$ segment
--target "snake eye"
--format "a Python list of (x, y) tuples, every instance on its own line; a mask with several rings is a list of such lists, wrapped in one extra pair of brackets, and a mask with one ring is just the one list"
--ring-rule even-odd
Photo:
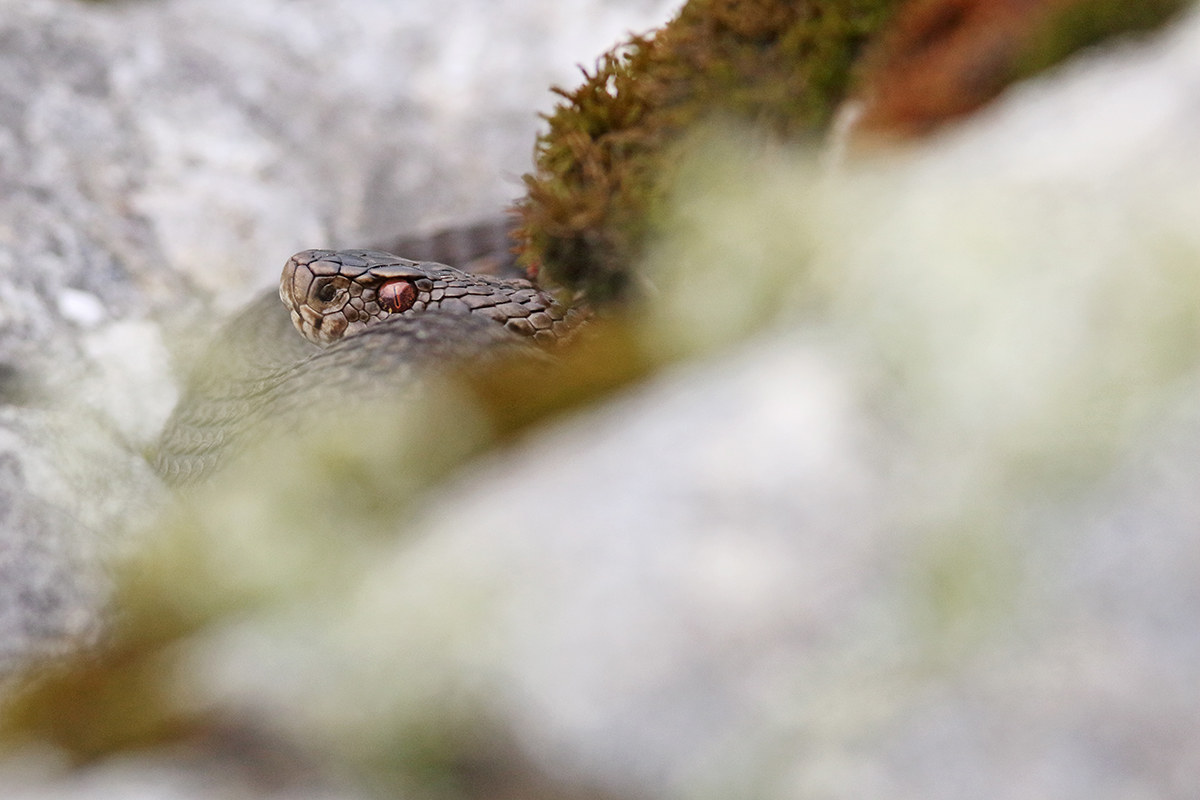
[(380, 305), (390, 312), (399, 313), (407, 310), (412, 307), (417, 297), (417, 292), (414, 286), (406, 280), (395, 280), (382, 285), (378, 292), (378, 298)]
[(322, 302), (328, 303), (332, 301), (336, 295), (337, 291), (336, 287), (331, 281), (318, 288), (315, 293), (315, 297)]

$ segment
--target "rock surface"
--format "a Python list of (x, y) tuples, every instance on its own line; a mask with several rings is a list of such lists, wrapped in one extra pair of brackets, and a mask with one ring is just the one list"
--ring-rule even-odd
[[(1161, 37), (1074, 60), (949, 134), (878, 161), (818, 166), (811, 156), (718, 141), (676, 207), (675, 233), (651, 263), (662, 300), (646, 310), (647, 336), (688, 361), (609, 402), (533, 433), (432, 488), (393, 476), (395, 440), (374, 417), (365, 442), (332, 434), (322, 472), (287, 452), (197, 496), (192, 532), (206, 549), (165, 577), (181, 596), (257, 598), (174, 645), (155, 662), (178, 711), (252, 726), (261, 737), (355, 782), (346, 797), (390, 774), (395, 795), (503, 796), (495, 773), (446, 768), (473, 758), (537, 776), (546, 797), (976, 798), (1189, 798), (1200, 783), (1200, 502), (1200, 329), (1200, 139), (1195, 87), (1200, 80), (1200, 17), (1193, 14)], [(263, 260), (313, 231), (337, 244), (377, 233), (366, 197), (403, 206), (441, 186), (422, 157), (382, 173), (391, 189), (368, 189), (379, 170), (335, 99), (371, 96), (351, 88), (384, 35), (384, 4), (343, 4), (372, 24), (365, 50), (330, 70), (305, 71), (351, 34), (331, 5), (295, 2), (280, 45), (259, 42), (275, 4), (169, 2), (94, 8), (46, 2), (10, 7), (28, 51), (74, 67), (21, 72), (22, 60), (0, 61), (38, 91), (0, 107), (11, 142), (0, 167), (24, 157), (5, 207), (4, 255), (3, 322), (8, 459), (0, 457), (10, 558), (0, 569), (38, 589), (0, 618), (13, 660), (92, 631), (101, 574), (86, 569), (120, 522), (148, 512), (154, 484), (135, 452), (171, 405), (167, 352), (186, 353), (184, 324), (262, 277)], [(210, 781), (221, 762), (186, 763), (168, 752), (109, 760), (75, 772), (0, 770), (0, 788), (19, 798), (311, 796), (318, 791)], [(424, 113), (421, 98), (459, 96), (465, 74), (452, 70), (401, 99), (374, 99), (372, 126)], [(472, 119), (469, 104), (447, 107), (391, 142), (442, 138), (471, 159), (490, 135), (462, 122), (474, 152), (435, 122)], [(449, 434), (437, 448), (470, 450), (471, 403), (434, 395)], [(454, 33), (444, 63), (471, 47), (466, 3), (435, 14)], [(434, 219), (474, 192), (476, 174), (424, 211)], [(38, 124), (56, 132), (57, 149), (16, 147)], [(252, 110), (266, 96), (300, 107), (297, 118)], [(17, 281), (17, 258), (38, 260), (34, 281)], [(258, 144), (237, 148), (221, 136), (248, 129)], [(306, 150), (345, 134), (325, 161)], [(441, 61), (414, 42), (408, 52), (423, 66)], [(347, 476), (374, 495), (333, 492)], [(477, 786), (439, 782), (444, 775), (476, 777)], [(544, 7), (501, 5), (543, 20)], [(93, 286), (89, 264), (114, 276)], [(262, 219), (244, 210), (270, 196)]]
[(274, 280), (290, 253), (312, 246), (359, 246), (397, 234), (496, 213), (520, 191), (516, 177), (527, 168), (538, 108), (550, 105), (549, 84), (570, 81), (575, 62), (587, 63), (629, 29), (646, 29), (666, 15), (664, 2), (580, 3), (528, 2), (475, 3), (301, 2), (215, 2), (83, 3), (66, 0), (0, 1), (0, 495), (3, 501), (0, 541), (0, 672), (95, 634), (104, 579), (95, 566), (129, 546), (128, 532), (145, 523), (163, 498), (141, 452), (154, 438), (178, 396), (178, 382), (223, 316)]
[[(1019, 91), (962, 129), (888, 160), (821, 171), (802, 155), (715, 153), (679, 202), (678, 239), (663, 245), (653, 331), (702, 358), (603, 407), (560, 424), (442, 488), (396, 528), (405, 539), (371, 559), (358, 582), (315, 617), (305, 602), (207, 632), (183, 666), (191, 701), (270, 721), (283, 737), (356, 765), (387, 757), (430, 728), (506, 728), (541, 770), (621, 797), (1046, 798), (1188, 797), (1200, 783), (1200, 593), (1195, 484), (1200, 480), (1200, 336), (1195, 313), (1200, 273), (1200, 143), (1193, 88), (1200, 77), (1200, 16), (1152, 42), (1087, 57)], [(756, 314), (784, 307), (766, 332)]]

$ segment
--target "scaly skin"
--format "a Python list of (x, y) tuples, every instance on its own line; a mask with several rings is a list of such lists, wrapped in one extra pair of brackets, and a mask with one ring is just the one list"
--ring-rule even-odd
[[(565, 308), (525, 279), (506, 279), (463, 271), (438, 263), (413, 261), (381, 252), (309, 250), (292, 257), (284, 268), (279, 293), (284, 305), (272, 296), (261, 296), (224, 326), (191, 378), (152, 455), (153, 464), (165, 481), (176, 486), (198, 483), (259, 436), (316, 424), (352, 400), (399, 398), (416, 390), (424, 375), (463, 362), (507, 358), (545, 358), (537, 343), (554, 343), (569, 335), (582, 313)], [(471, 265), (504, 259), (472, 250), (460, 255)], [(288, 323), (288, 314), (305, 338), (296, 337)]]
[(483, 315), (511, 331), (548, 345), (567, 335), (578, 320), (577, 312), (564, 308), (552, 296), (523, 279), (505, 279), (469, 273), (434, 262), (419, 262), (372, 250), (307, 250), (293, 256), (282, 270), (279, 295), (289, 310), (294, 326), (311, 342), (323, 348), (376, 324), (398, 316), (417, 316), (428, 311)]

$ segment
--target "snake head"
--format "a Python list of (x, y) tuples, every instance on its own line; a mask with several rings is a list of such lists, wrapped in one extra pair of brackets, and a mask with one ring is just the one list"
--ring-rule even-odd
[(410, 309), (417, 300), (417, 290), (412, 282), (428, 276), (416, 263), (387, 254), (361, 251), (305, 250), (293, 256), (284, 267), (280, 283), (280, 297), (288, 308), (294, 325), (310, 342), (324, 347), (364, 328), (373, 321)]
[(291, 257), (283, 269), (279, 292), (296, 328), (311, 342), (324, 348), (373, 324), (395, 316), (406, 316), (435, 310), (444, 313), (481, 315), (494, 320), (514, 333), (548, 344), (560, 340), (580, 318), (526, 280), (471, 274), (434, 262), (415, 262), (386, 253), (362, 250), (305, 250)]

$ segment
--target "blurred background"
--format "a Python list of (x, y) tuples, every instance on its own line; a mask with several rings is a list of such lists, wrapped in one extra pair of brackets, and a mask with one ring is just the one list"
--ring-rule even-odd
[[(1200, 17), (1186, 0), (690, 0), (441, 0), (0, 0), (0, 786), (3, 798), (1088, 798), (1194, 798), (1200, 785), (1200, 146)], [(273, 344), (217, 332), (275, 284), (285, 259), (300, 248), (376, 247), (510, 213), (521, 266), (593, 317), (553, 358), (457, 363), (387, 390), (299, 400), (211, 476), (179, 488), (152, 468), (167, 417), (199, 387), (227, 391), (211, 364), (253, 364)]]

